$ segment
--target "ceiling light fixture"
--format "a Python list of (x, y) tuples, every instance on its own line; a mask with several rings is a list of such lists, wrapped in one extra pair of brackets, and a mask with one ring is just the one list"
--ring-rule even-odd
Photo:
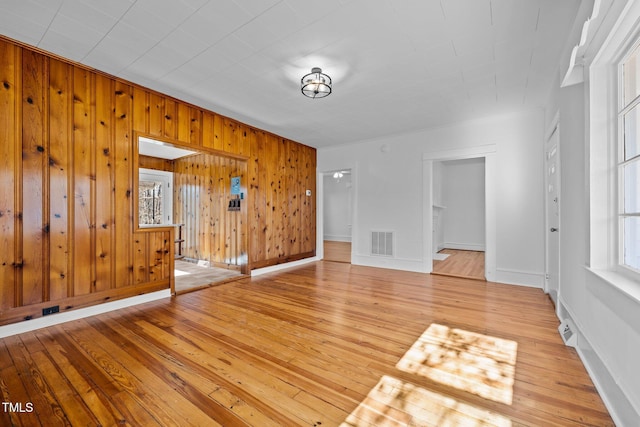
[(314, 67), (309, 74), (305, 75), (301, 80), (301, 90), (304, 95), (311, 98), (322, 98), (328, 96), (332, 91), (332, 79), (326, 74), (322, 73), (321, 67)]

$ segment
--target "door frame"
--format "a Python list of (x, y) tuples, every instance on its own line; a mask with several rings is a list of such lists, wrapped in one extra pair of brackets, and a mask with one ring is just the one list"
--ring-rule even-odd
[(557, 134), (558, 138), (557, 147), (557, 169), (556, 173), (557, 179), (556, 197), (558, 198), (558, 221), (557, 228), (561, 231), (561, 178), (560, 135), (559, 112), (556, 113), (546, 133), (542, 152), (543, 156), (544, 190), (544, 223), (545, 227), (544, 240), (545, 256), (544, 261), (545, 263), (543, 287), (544, 292), (550, 296), (556, 306), (559, 306), (558, 302), (560, 298), (561, 281), (560, 280), (560, 264), (561, 254), (560, 247), (561, 243), (560, 236), (558, 236), (558, 259), (557, 286), (555, 298), (550, 292), (549, 282), (550, 252), (550, 231), (551, 225), (548, 217), (550, 208), (547, 196), (549, 179), (547, 168), (547, 145), (551, 139)]
[(433, 163), (439, 161), (469, 159), (474, 158), (484, 158), (485, 162), (485, 275), (486, 281), (496, 281), (496, 250), (497, 228), (497, 215), (496, 208), (497, 204), (496, 185), (497, 170), (496, 157), (496, 144), (490, 144), (476, 147), (446, 150), (423, 153), (423, 252), (424, 256), (423, 269), (425, 273), (431, 273), (433, 269), (433, 232)]
[(357, 229), (356, 225), (357, 211), (357, 163), (348, 162), (344, 167), (334, 168), (327, 170), (317, 172), (316, 189), (316, 259), (320, 260), (324, 259), (324, 247), (323, 243), (324, 239), (324, 176), (333, 173), (338, 170), (351, 170), (351, 260), (353, 261), (357, 243)]

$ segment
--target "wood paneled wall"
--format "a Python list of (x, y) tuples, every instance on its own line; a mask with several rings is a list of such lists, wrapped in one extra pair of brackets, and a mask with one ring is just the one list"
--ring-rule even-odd
[(167, 288), (171, 277), (174, 231), (170, 229), (136, 230), (134, 176), (138, 169), (134, 135), (141, 134), (166, 140), (226, 159), (241, 159), (245, 165), (247, 223), (247, 268), (255, 268), (315, 255), (315, 197), (305, 197), (305, 189), (311, 189), (315, 195), (316, 153), (314, 149), (248, 126), (233, 120), (0, 37), (0, 255), (0, 325), (42, 315), (42, 308), (59, 304), (61, 311)]

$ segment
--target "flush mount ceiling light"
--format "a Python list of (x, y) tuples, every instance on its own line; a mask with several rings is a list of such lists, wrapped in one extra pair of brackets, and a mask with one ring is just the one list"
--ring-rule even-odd
[(301, 80), (301, 90), (304, 95), (311, 98), (322, 98), (328, 96), (332, 91), (332, 79), (326, 74), (322, 73), (322, 68), (314, 67), (309, 74), (305, 75)]

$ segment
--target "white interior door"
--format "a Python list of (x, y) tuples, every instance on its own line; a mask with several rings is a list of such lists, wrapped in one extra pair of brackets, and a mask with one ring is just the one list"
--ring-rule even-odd
[(559, 147), (560, 139), (557, 125), (545, 145), (545, 183), (546, 189), (545, 209), (546, 213), (545, 217), (546, 233), (546, 271), (545, 290), (550, 296), (557, 307), (557, 302), (560, 290), (559, 270), (560, 268), (560, 241), (559, 237), (560, 229), (560, 166)]

